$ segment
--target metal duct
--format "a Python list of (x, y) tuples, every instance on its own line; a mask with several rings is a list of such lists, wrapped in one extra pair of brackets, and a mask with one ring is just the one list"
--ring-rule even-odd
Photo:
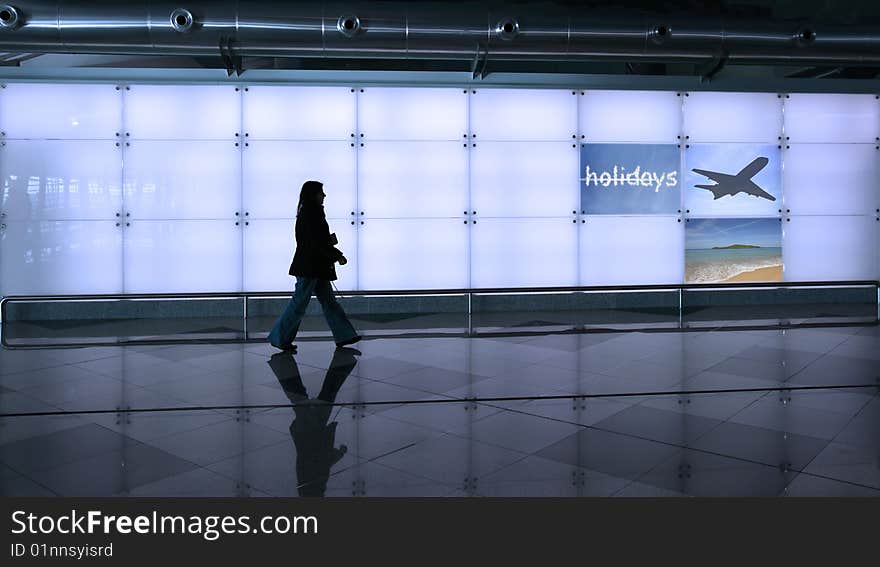
[(317, 2), (309, 3), (166, 1), (107, 2), (103, 0), (43, 1), (18, 1), (0, 5), (0, 50), (14, 52), (141, 55), (216, 55), (223, 44), (238, 56), (303, 57), (363, 59), (441, 59), (474, 60), (480, 53), (499, 61), (581, 61), (611, 59), (669, 61), (701, 61), (720, 56), (733, 63), (872, 64), (880, 62), (880, 35), (876, 27), (832, 26), (785, 22), (735, 22), (698, 20), (684, 16), (645, 15), (641, 13), (604, 15), (551, 5), (512, 5), (501, 9), (484, 4), (392, 2)]

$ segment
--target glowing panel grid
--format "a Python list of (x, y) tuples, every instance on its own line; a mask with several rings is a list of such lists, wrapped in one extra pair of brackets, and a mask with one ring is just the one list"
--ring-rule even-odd
[(132, 218), (143, 219), (204, 219), (235, 218), (235, 212), (240, 211), (240, 150), (230, 141), (135, 141), (125, 148), (124, 161), (124, 174), (125, 208)]
[(557, 217), (571, 214), (579, 208), (579, 146), (575, 148), (568, 142), (517, 143), (511, 142), (480, 143), (471, 150), (471, 209), (476, 211), (479, 217)]
[(122, 150), (111, 141), (61, 140), (9, 140), (0, 152), (0, 177), (3, 181), (2, 202), (0, 208), (9, 220), (109, 220), (122, 210), (121, 180)]
[(122, 228), (116, 226), (116, 221), (9, 221), (0, 232), (0, 288), (4, 295), (91, 294), (113, 294), (122, 292)]
[(344, 87), (301, 87), (251, 86), (243, 95), (243, 128), (249, 139), (326, 140), (350, 140), (356, 129), (356, 95), (352, 89)]
[(471, 250), (471, 283), (474, 288), (514, 287), (577, 286), (577, 252), (578, 224), (572, 222), (571, 218), (553, 218), (479, 219), (476, 224), (470, 225), (472, 233)]
[(134, 220), (125, 228), (124, 245), (124, 259), (125, 293), (176, 293), (231, 292), (241, 291), (242, 257), (241, 240), (241, 227), (231, 220), (186, 220), (166, 221)]
[(178, 139), (233, 140), (240, 131), (241, 99), (239, 89), (232, 86), (164, 86), (134, 85), (124, 92), (124, 119), (126, 139)]
[(682, 284), (684, 270), (684, 224), (675, 216), (635, 216), (619, 217), (603, 216), (588, 216), (580, 231), (580, 285), (591, 286), (668, 284)]
[(359, 210), (368, 218), (457, 217), (461, 218), (468, 207), (468, 150), (459, 142), (368, 142), (359, 151), (358, 185), (359, 195)]
[(463, 140), (467, 129), (467, 95), (460, 89), (410, 88), (368, 88), (358, 95), (358, 127), (365, 140), (441, 140), (456, 141)]
[(777, 94), (767, 93), (740, 93), (692, 92), (685, 95), (683, 105), (684, 133), (688, 142), (761, 142), (778, 144), (782, 133), (782, 100)]
[(470, 109), (471, 134), (475, 136), (475, 142), (486, 141), (555, 141), (572, 140), (576, 133), (577, 119), (577, 97), (567, 90), (478, 89), (475, 94), (471, 94)]
[(875, 95), (845, 94), (790, 94), (785, 98), (784, 111), (785, 137), (792, 143), (876, 143), (880, 134), (880, 104)]
[(2, 103), (0, 107), (0, 123), (7, 139), (117, 139), (116, 134), (122, 132), (122, 93), (113, 85), (49, 84), (9, 83), (2, 92)]
[[(269, 291), (292, 290), (296, 279), (287, 273), (296, 248), (295, 235), (295, 219), (251, 220), (244, 230), (244, 289), (248, 291)], [(335, 268), (338, 278), (333, 284), (340, 290), (356, 289), (357, 269), (357, 255), (356, 228), (347, 221), (336, 221), (329, 219), (330, 230), (337, 235), (338, 242), (337, 246), (345, 255), (348, 263), (343, 266), (336, 264)]]
[(794, 215), (860, 215), (875, 212), (880, 174), (878, 159), (880, 155), (873, 144), (791, 144), (784, 153), (783, 183), (784, 189), (784, 204)]
[(676, 143), (681, 132), (681, 97), (672, 92), (636, 91), (586, 91), (579, 95), (580, 108), (579, 112), (580, 132), (588, 142), (639, 142)]
[(470, 225), (466, 225), (459, 219), (378, 219), (365, 221), (363, 225), (358, 225), (358, 259), (360, 288), (364, 290), (407, 289), (458, 289), (468, 287), (468, 230)]
[(324, 204), (325, 213), (328, 218), (350, 218), (355, 210), (357, 185), (356, 166), (357, 162), (356, 151), (348, 141), (320, 141), (302, 142), (280, 141), (252, 141), (242, 152), (243, 182), (243, 208), (251, 218), (295, 218), (301, 186), (306, 180), (317, 180), (323, 183), (326, 196)]
[(877, 222), (874, 216), (793, 216), (789, 222), (783, 222), (783, 245), (784, 279), (788, 281), (836, 281), (873, 279), (877, 273), (875, 244), (877, 236)]

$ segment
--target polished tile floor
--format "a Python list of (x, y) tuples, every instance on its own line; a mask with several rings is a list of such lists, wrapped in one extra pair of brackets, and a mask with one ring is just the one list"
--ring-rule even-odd
[(802, 328), (673, 330), (539, 334), (492, 337), (367, 338), (354, 349), (335, 350), (331, 341), (301, 341), (297, 355), (278, 354), (264, 343), (154, 345), (0, 350), (0, 495), (269, 496), (880, 496), (880, 327), (872, 325)]

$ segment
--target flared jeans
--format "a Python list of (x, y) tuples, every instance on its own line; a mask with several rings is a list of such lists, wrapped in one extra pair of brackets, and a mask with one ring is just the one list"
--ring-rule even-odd
[(329, 280), (297, 276), (294, 293), (286, 308), (274, 325), (267, 338), (271, 344), (281, 347), (291, 344), (296, 336), (301, 322), (313, 293), (316, 296), (322, 308), (324, 316), (337, 344), (354, 337), (357, 333), (344, 311), (335, 298)]

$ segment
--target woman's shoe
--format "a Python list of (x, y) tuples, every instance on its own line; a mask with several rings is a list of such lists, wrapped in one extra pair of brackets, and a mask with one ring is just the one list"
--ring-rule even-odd
[(281, 346), (270, 342), (270, 345), (282, 351), (296, 353), (297, 349), (296, 345), (292, 344), (292, 343), (287, 345)]
[(338, 349), (339, 348), (344, 347), (348, 345), (356, 343), (362, 339), (363, 337), (359, 335), (355, 335), (355, 336), (349, 339), (336, 343)]

